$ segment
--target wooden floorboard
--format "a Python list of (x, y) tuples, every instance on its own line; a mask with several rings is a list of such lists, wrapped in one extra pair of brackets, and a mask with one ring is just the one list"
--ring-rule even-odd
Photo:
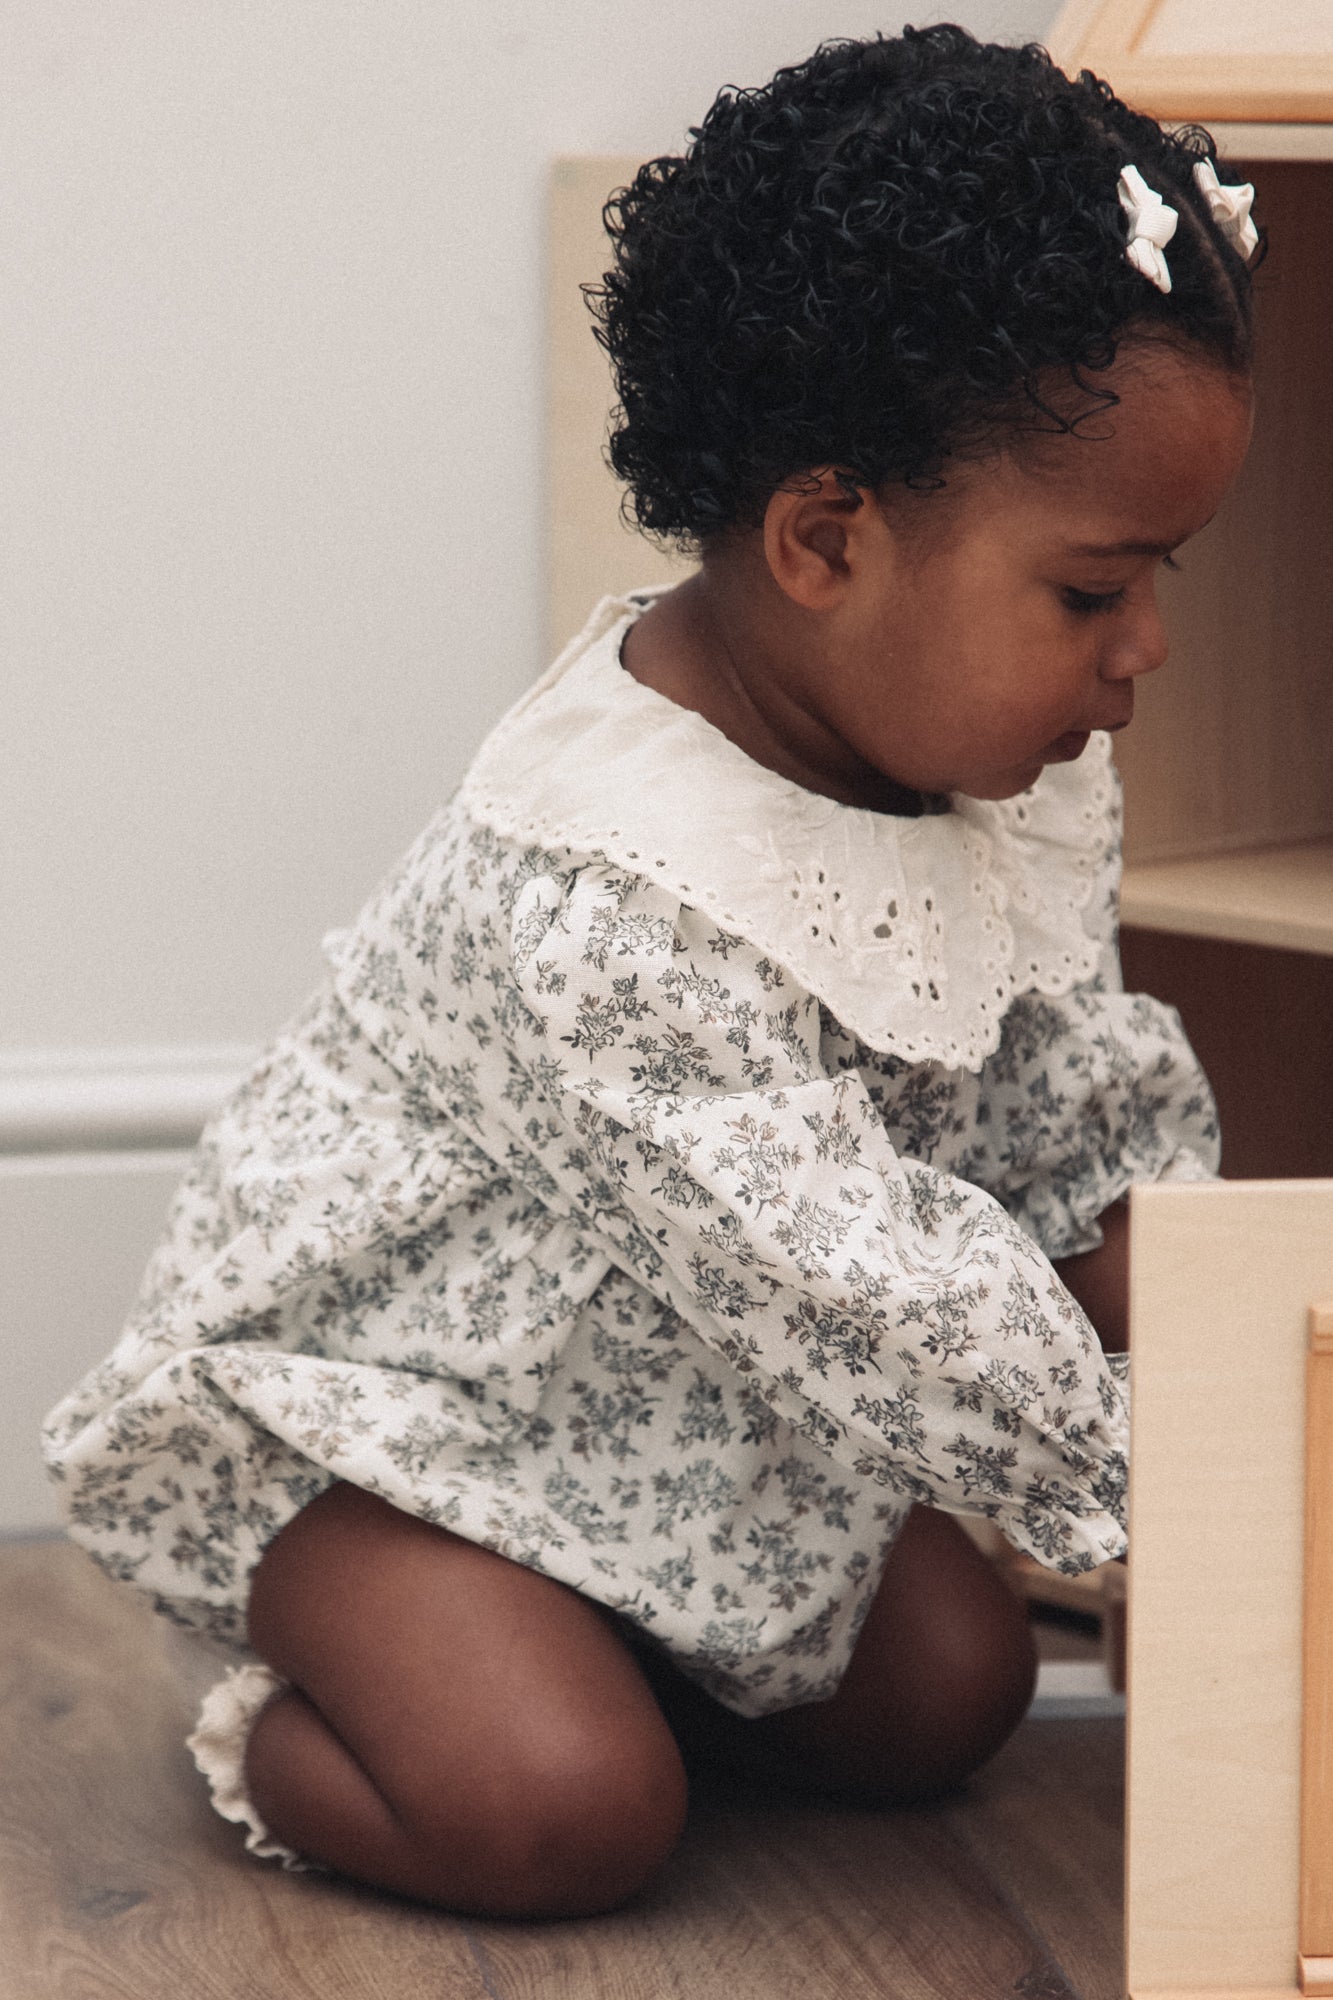
[(294, 1876), (245, 1856), (238, 1831), (213, 1815), (183, 1744), (194, 1706), (161, 1642), (162, 1628), (136, 1594), (110, 1585), (75, 1548), (53, 1541), (0, 1549), (0, 2000), (434, 2000), (775, 2000), (1014, 2000), (1118, 2000), (1121, 1727), (1109, 1722), (1029, 1722), (965, 1798), (929, 1809), (883, 1814), (826, 1809), (721, 1793), (696, 1800), (683, 1844), (652, 1893), (613, 1917), (563, 1924), (465, 1923), (316, 1875)]
[(470, 1926), (497, 1993), (519, 2000), (579, 2000), (593, 1991), (625, 2000), (769, 2000), (787, 1992), (818, 2000), (962, 2000), (984, 2000), (1039, 1990), (1065, 2000), (1065, 1985), (1039, 1976), (1049, 1970), (1033, 1941), (938, 1814), (874, 1815), (755, 1804), (728, 1806), (703, 1804), (659, 1891), (646, 1906), (594, 1924)]
[(1123, 1889), (1124, 1725), (1122, 1719), (1045, 1720), (1022, 1727), (964, 1799), (947, 1810), (951, 1827), (1044, 1945), (1079, 2000), (1123, 2000)]

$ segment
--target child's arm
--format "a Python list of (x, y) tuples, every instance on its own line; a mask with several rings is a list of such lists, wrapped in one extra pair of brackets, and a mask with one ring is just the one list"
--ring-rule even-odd
[[(766, 1436), (779, 1420), (849, 1470), (882, 1483), (900, 1501), (986, 1512), (1036, 1559), (1073, 1574), (1121, 1552), (1128, 1401), (1084, 1313), (1054, 1272), (1037, 1232), (984, 1187), (898, 1150), (860, 1067), (836, 1060), (815, 998), (752, 946), (662, 891), (591, 864), (565, 876), (533, 875), (514, 904), (514, 1086), (493, 1090), (487, 1112), (528, 1179), (546, 1175), (554, 1197), (737, 1372), (749, 1436)], [(1060, 1134), (1090, 1094), (1098, 1099), (1094, 1168), (1118, 1126), (1116, 1084), (1135, 1042), (1130, 1029), (1092, 1052), (1108, 1071), (1059, 1092)], [(1045, 1162), (1030, 1142), (1031, 1108), (1019, 1081), (1023, 1121), (1003, 1122), (996, 1142), (1033, 1186)], [(1088, 1219), (1072, 1212), (1065, 1148), (1056, 1146), (1057, 1251), (1089, 1243)], [(442, 1032), (436, 1072), (447, 1082), (462, 1070)], [(1124, 1184), (1117, 1163), (1097, 1207), (1112, 1207)], [(529, 1115), (538, 1080), (550, 1110), (545, 1122)], [(475, 1043), (456, 1046), (475, 1068)]]
[(1056, 1261), (1054, 1267), (1061, 1279), (1090, 1319), (1106, 1353), (1123, 1353), (1129, 1350), (1128, 1307), (1128, 1203), (1122, 1199), (1101, 1214), (1099, 1220), (1104, 1242), (1094, 1250)]

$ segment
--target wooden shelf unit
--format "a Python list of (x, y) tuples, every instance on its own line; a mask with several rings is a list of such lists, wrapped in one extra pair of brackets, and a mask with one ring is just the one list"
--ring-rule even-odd
[(1126, 927), (1328, 955), (1333, 954), (1333, 838), (1143, 865), (1127, 870), (1122, 887), (1121, 916)]
[(1164, 671), (1139, 684), (1136, 723), (1117, 744), (1126, 797), (1126, 868), (1121, 907), (1126, 981), (1178, 1007), (1218, 1095), (1224, 1138), (1223, 1171), (1233, 1177), (1333, 1174), (1333, 381), (1327, 328), (1333, 323), (1333, 124), (1216, 127), (1227, 181), (1254, 180), (1256, 217), (1269, 231), (1269, 254), (1256, 275), (1256, 435), (1244, 472), (1213, 523), (1181, 553), (1182, 571), (1160, 581), (1172, 652)]

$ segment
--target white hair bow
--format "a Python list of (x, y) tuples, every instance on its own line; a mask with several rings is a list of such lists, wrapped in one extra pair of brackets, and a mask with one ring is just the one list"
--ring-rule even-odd
[(1172, 282), (1163, 251), (1175, 234), (1179, 214), (1147, 185), (1136, 167), (1128, 165), (1121, 171), (1118, 182), (1119, 202), (1129, 219), (1129, 239), (1125, 248), (1129, 263), (1164, 293), (1170, 293)]
[(1250, 217), (1254, 194), (1253, 184), (1222, 186), (1211, 161), (1197, 161), (1193, 170), (1194, 180), (1206, 202), (1214, 224), (1247, 264), (1258, 247), (1258, 232)]

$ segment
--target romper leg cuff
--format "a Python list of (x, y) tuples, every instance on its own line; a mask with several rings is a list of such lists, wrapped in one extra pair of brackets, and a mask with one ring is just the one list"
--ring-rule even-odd
[(194, 1731), (185, 1742), (209, 1787), (212, 1805), (223, 1818), (246, 1826), (245, 1848), (260, 1858), (279, 1858), (286, 1869), (302, 1871), (317, 1867), (271, 1836), (246, 1791), (244, 1763), (246, 1745), (255, 1720), (273, 1697), (291, 1685), (260, 1663), (232, 1667), (204, 1696)]

